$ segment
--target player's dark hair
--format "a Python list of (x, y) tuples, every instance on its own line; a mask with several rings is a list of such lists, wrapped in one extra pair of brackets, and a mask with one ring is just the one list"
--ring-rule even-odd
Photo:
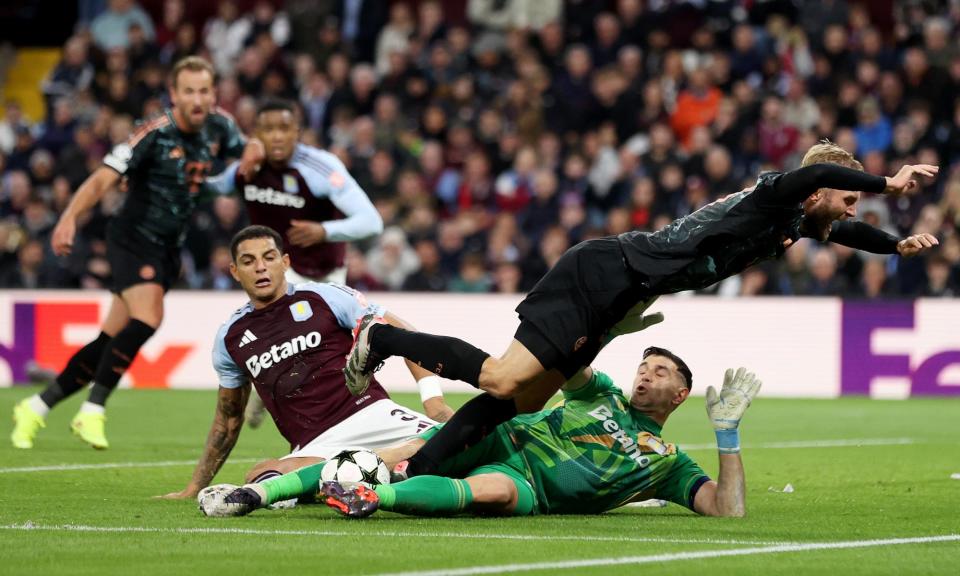
[(656, 355), (665, 357), (674, 362), (677, 367), (678, 371), (684, 378), (684, 383), (688, 390), (692, 390), (692, 372), (684, 361), (676, 355), (667, 349), (651, 346), (644, 350), (643, 355), (644, 360), (651, 355)]
[(296, 107), (291, 101), (283, 99), (274, 98), (270, 98), (263, 101), (258, 108), (257, 115), (258, 116), (267, 112), (276, 111), (286, 111), (295, 116), (296, 114)]
[(262, 238), (272, 238), (279, 251), (284, 253), (284, 245), (282, 236), (275, 230), (267, 226), (259, 225), (250, 225), (237, 232), (231, 241), (230, 248), (232, 259), (236, 262), (239, 244), (247, 240)]

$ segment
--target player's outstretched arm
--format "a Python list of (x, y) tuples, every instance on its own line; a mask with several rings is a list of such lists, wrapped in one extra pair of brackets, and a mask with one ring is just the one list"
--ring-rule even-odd
[(919, 177), (935, 178), (939, 171), (939, 166), (920, 164), (922, 165), (905, 165), (892, 177), (885, 177), (886, 186), (883, 192), (885, 194), (894, 196), (909, 195), (915, 193), (919, 190)]
[(208, 486), (228, 457), (238, 438), (243, 422), (243, 415), (250, 391), (250, 384), (236, 388), (219, 387), (216, 412), (203, 453), (194, 470), (191, 480), (183, 490), (167, 494), (161, 497), (171, 499), (186, 499), (196, 497), (200, 490)]
[(895, 195), (912, 194), (919, 191), (918, 176), (935, 177), (939, 170), (937, 166), (925, 165), (904, 166), (894, 177), (884, 177), (869, 174), (856, 169), (829, 163), (817, 163), (794, 170), (784, 174), (775, 182), (773, 199), (776, 203), (785, 205), (800, 203), (821, 188), (830, 188), (839, 190), (856, 191)]
[[(409, 360), (405, 360), (406, 365), (411, 374), (417, 382), (425, 415), (438, 422), (446, 422), (453, 416), (454, 411), (445, 401), (439, 377)], [(390, 325), (410, 331), (416, 331), (415, 327), (401, 318), (387, 311), (384, 319)]]
[(713, 386), (708, 387), (706, 397), (706, 410), (716, 433), (719, 455), (719, 473), (717, 482), (711, 481), (703, 485), (697, 493), (694, 502), (694, 509), (701, 514), (711, 516), (740, 517), (745, 516), (745, 477), (740, 453), (739, 424), (745, 411), (761, 388), (762, 383), (755, 375), (744, 368), (740, 368), (735, 371), (731, 368), (726, 371), (723, 384), (719, 395)]
[(937, 238), (930, 234), (915, 234), (901, 240), (895, 236), (861, 221), (838, 221), (833, 224), (827, 241), (876, 254), (898, 254), (904, 257), (912, 257), (923, 253), (939, 244)]
[(105, 166), (101, 166), (83, 182), (60, 217), (58, 222), (52, 233), (51, 243), (54, 253), (59, 256), (67, 255), (71, 252), (76, 232), (76, 220), (88, 210), (95, 206), (109, 189), (117, 185), (121, 177), (119, 173), (113, 169)]

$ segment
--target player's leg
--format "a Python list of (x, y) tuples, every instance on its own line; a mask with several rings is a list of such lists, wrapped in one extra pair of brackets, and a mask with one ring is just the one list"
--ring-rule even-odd
[(251, 483), (257, 483), (292, 472), (310, 465), (324, 462), (324, 459), (317, 457), (296, 457), (294, 458), (270, 459), (257, 463), (246, 473), (244, 482), (248, 484)]
[(441, 476), (421, 476), (394, 484), (373, 486), (373, 491), (365, 488), (348, 488), (333, 482), (325, 482), (320, 489), (321, 498), (327, 505), (345, 515), (360, 518), (368, 516), (379, 509), (404, 514), (422, 516), (450, 516), (469, 511), (482, 515), (531, 515), (536, 509), (535, 494), (527, 481), (515, 470), (503, 464), (494, 464), (479, 468), (464, 479), (460, 479)]
[(45, 390), (18, 403), (14, 409), (15, 426), (11, 438), (14, 446), (20, 448), (31, 448), (38, 429), (45, 426), (45, 419), (50, 410), (56, 405), (89, 384), (93, 377), (100, 359), (112, 339), (127, 323), (129, 319), (127, 308), (118, 296), (114, 295), (111, 305), (98, 337), (77, 351), (68, 361), (64, 369)]
[(559, 370), (554, 369), (545, 373), (535, 381), (523, 388), (514, 398), (517, 413), (522, 414), (536, 412), (542, 410), (546, 404), (561, 388), (567, 379)]
[(114, 336), (104, 350), (94, 374), (93, 384), (87, 400), (71, 423), (72, 430), (84, 441), (99, 449), (108, 448), (108, 443), (105, 434), (105, 404), (143, 345), (155, 332), (162, 322), (164, 288), (160, 283), (138, 283), (124, 289), (119, 296), (129, 315), (129, 321)]
[(407, 441), (391, 446), (375, 450), (377, 454), (391, 470), (400, 462), (408, 459), (417, 453), (427, 441), (422, 438), (414, 438)]
[(513, 417), (519, 412), (537, 411), (546, 400), (558, 390), (564, 380), (554, 371), (545, 371), (544, 366), (560, 363), (560, 355), (551, 345), (539, 336), (539, 332), (524, 320), (518, 329), (515, 338), (501, 360), (490, 358), (484, 363), (481, 378), (486, 378), (489, 387), (505, 382), (515, 387), (512, 399), (498, 398), (489, 394), (482, 394), (465, 403), (433, 438), (395, 471), (408, 477), (426, 474), (434, 474), (441, 463), (463, 449), (475, 444), (497, 426)]
[(159, 327), (163, 318), (163, 306), (164, 288), (161, 284), (151, 283), (142, 283), (126, 288), (120, 295), (129, 312), (130, 320), (116, 335), (103, 355), (95, 373), (94, 382), (89, 399), (92, 403), (103, 406), (140, 349)]

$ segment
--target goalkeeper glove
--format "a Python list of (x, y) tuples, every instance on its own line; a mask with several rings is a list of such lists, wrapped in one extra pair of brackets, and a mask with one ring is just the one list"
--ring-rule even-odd
[(732, 454), (740, 452), (740, 444), (738, 427), (745, 411), (762, 386), (762, 382), (752, 373), (741, 367), (736, 370), (730, 369), (726, 370), (722, 387), (719, 394), (713, 386), (708, 387), (706, 393), (706, 410), (715, 430), (719, 452)]
[(602, 346), (604, 347), (617, 337), (623, 335), (638, 332), (648, 328), (663, 321), (665, 316), (660, 312), (645, 315), (644, 312), (657, 300), (658, 296), (655, 296), (649, 299), (641, 301), (636, 305), (615, 325), (602, 336)]

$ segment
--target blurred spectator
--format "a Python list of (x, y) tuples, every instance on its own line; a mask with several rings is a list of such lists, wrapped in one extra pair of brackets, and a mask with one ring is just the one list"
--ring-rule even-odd
[(386, 288), (382, 283), (370, 274), (367, 265), (367, 261), (363, 253), (349, 245), (345, 257), (345, 263), (347, 267), (347, 284), (356, 289), (363, 292), (367, 292), (385, 290)]
[(5, 288), (24, 289), (52, 288), (57, 287), (56, 275), (44, 266), (44, 247), (41, 240), (32, 239), (25, 242), (18, 252), (16, 267), (10, 267), (0, 272), (0, 286)]
[(404, 54), (408, 50), (411, 37), (416, 29), (411, 7), (406, 2), (396, 2), (390, 8), (388, 21), (382, 30), (377, 40), (376, 47), (375, 66), (378, 73), (383, 76), (389, 71), (391, 54), (396, 53)]
[(351, 47), (355, 61), (368, 63), (373, 62), (377, 38), (387, 19), (386, 2), (374, 0), (342, 0), (337, 3), (334, 13), (340, 23), (340, 28), (343, 40)]
[(406, 237), (402, 229), (395, 227), (384, 229), (376, 247), (371, 250), (367, 258), (367, 268), (370, 275), (380, 283), (392, 290), (397, 290), (401, 288), (406, 278), (420, 267), (420, 263), (416, 253), (408, 244)]
[(858, 297), (866, 299), (875, 299), (887, 297), (893, 295), (893, 289), (887, 279), (886, 263), (881, 259), (871, 258), (865, 262), (860, 282), (859, 289), (853, 293)]
[(435, 242), (429, 239), (422, 239), (416, 243), (415, 250), (421, 266), (403, 282), (402, 289), (406, 291), (419, 292), (439, 292), (446, 291), (448, 287), (447, 277), (441, 272), (439, 250)]
[(251, 31), (251, 23), (249, 19), (242, 18), (236, 0), (221, 0), (218, 5), (216, 16), (208, 20), (203, 31), (204, 43), (210, 54), (212, 62), (219, 75), (231, 75), (234, 70), (235, 62), (243, 49), (244, 43)]
[(706, 70), (701, 67), (690, 72), (688, 79), (688, 86), (678, 96), (674, 113), (671, 119), (671, 124), (682, 145), (689, 146), (691, 134), (694, 128), (709, 125), (715, 119), (722, 95), (718, 89), (710, 84), (709, 76)]
[(795, 150), (799, 136), (799, 131), (794, 126), (784, 123), (782, 101), (777, 96), (768, 96), (763, 103), (761, 120), (757, 130), (758, 134), (760, 156), (765, 161), (777, 167), (781, 168), (786, 157)]
[(927, 286), (923, 289), (922, 296), (943, 298), (944, 297), (956, 297), (958, 294), (958, 289), (951, 277), (951, 269), (949, 261), (941, 255), (934, 254), (927, 258), (926, 269), (926, 274), (928, 281)]
[(872, 152), (885, 150), (890, 146), (892, 139), (892, 130), (889, 120), (881, 114), (878, 103), (871, 97), (860, 102), (858, 106), (858, 123), (854, 131), (857, 143), (857, 156), (864, 156)]
[(239, 289), (239, 285), (233, 278), (230, 272), (230, 266), (232, 259), (229, 246), (220, 244), (214, 247), (210, 257), (210, 263), (208, 271), (201, 274), (200, 280), (198, 288), (208, 290), (219, 290), (217, 291)]
[(155, 33), (154, 25), (148, 14), (133, 0), (109, 0), (107, 4), (107, 10), (99, 15), (91, 22), (90, 31), (94, 42), (100, 49), (105, 51), (117, 48), (126, 48), (128, 44), (128, 30), (133, 25), (139, 26), (149, 40), (153, 40)]
[(65, 44), (61, 61), (54, 68), (43, 82), (42, 89), (47, 101), (48, 115), (52, 110), (54, 101), (61, 98), (73, 98), (77, 92), (89, 89), (94, 78), (94, 69), (88, 58), (88, 48), (85, 40), (79, 36), (72, 36)]
[(538, 30), (550, 22), (558, 21), (562, 13), (563, 2), (559, 0), (467, 0), (467, 16), (472, 23), (483, 28), (497, 30), (522, 29)]
[(485, 267), (483, 256), (477, 253), (468, 253), (463, 257), (458, 275), (450, 281), (449, 286), (450, 291), (455, 292), (481, 293), (490, 292), (492, 285), (492, 281)]

